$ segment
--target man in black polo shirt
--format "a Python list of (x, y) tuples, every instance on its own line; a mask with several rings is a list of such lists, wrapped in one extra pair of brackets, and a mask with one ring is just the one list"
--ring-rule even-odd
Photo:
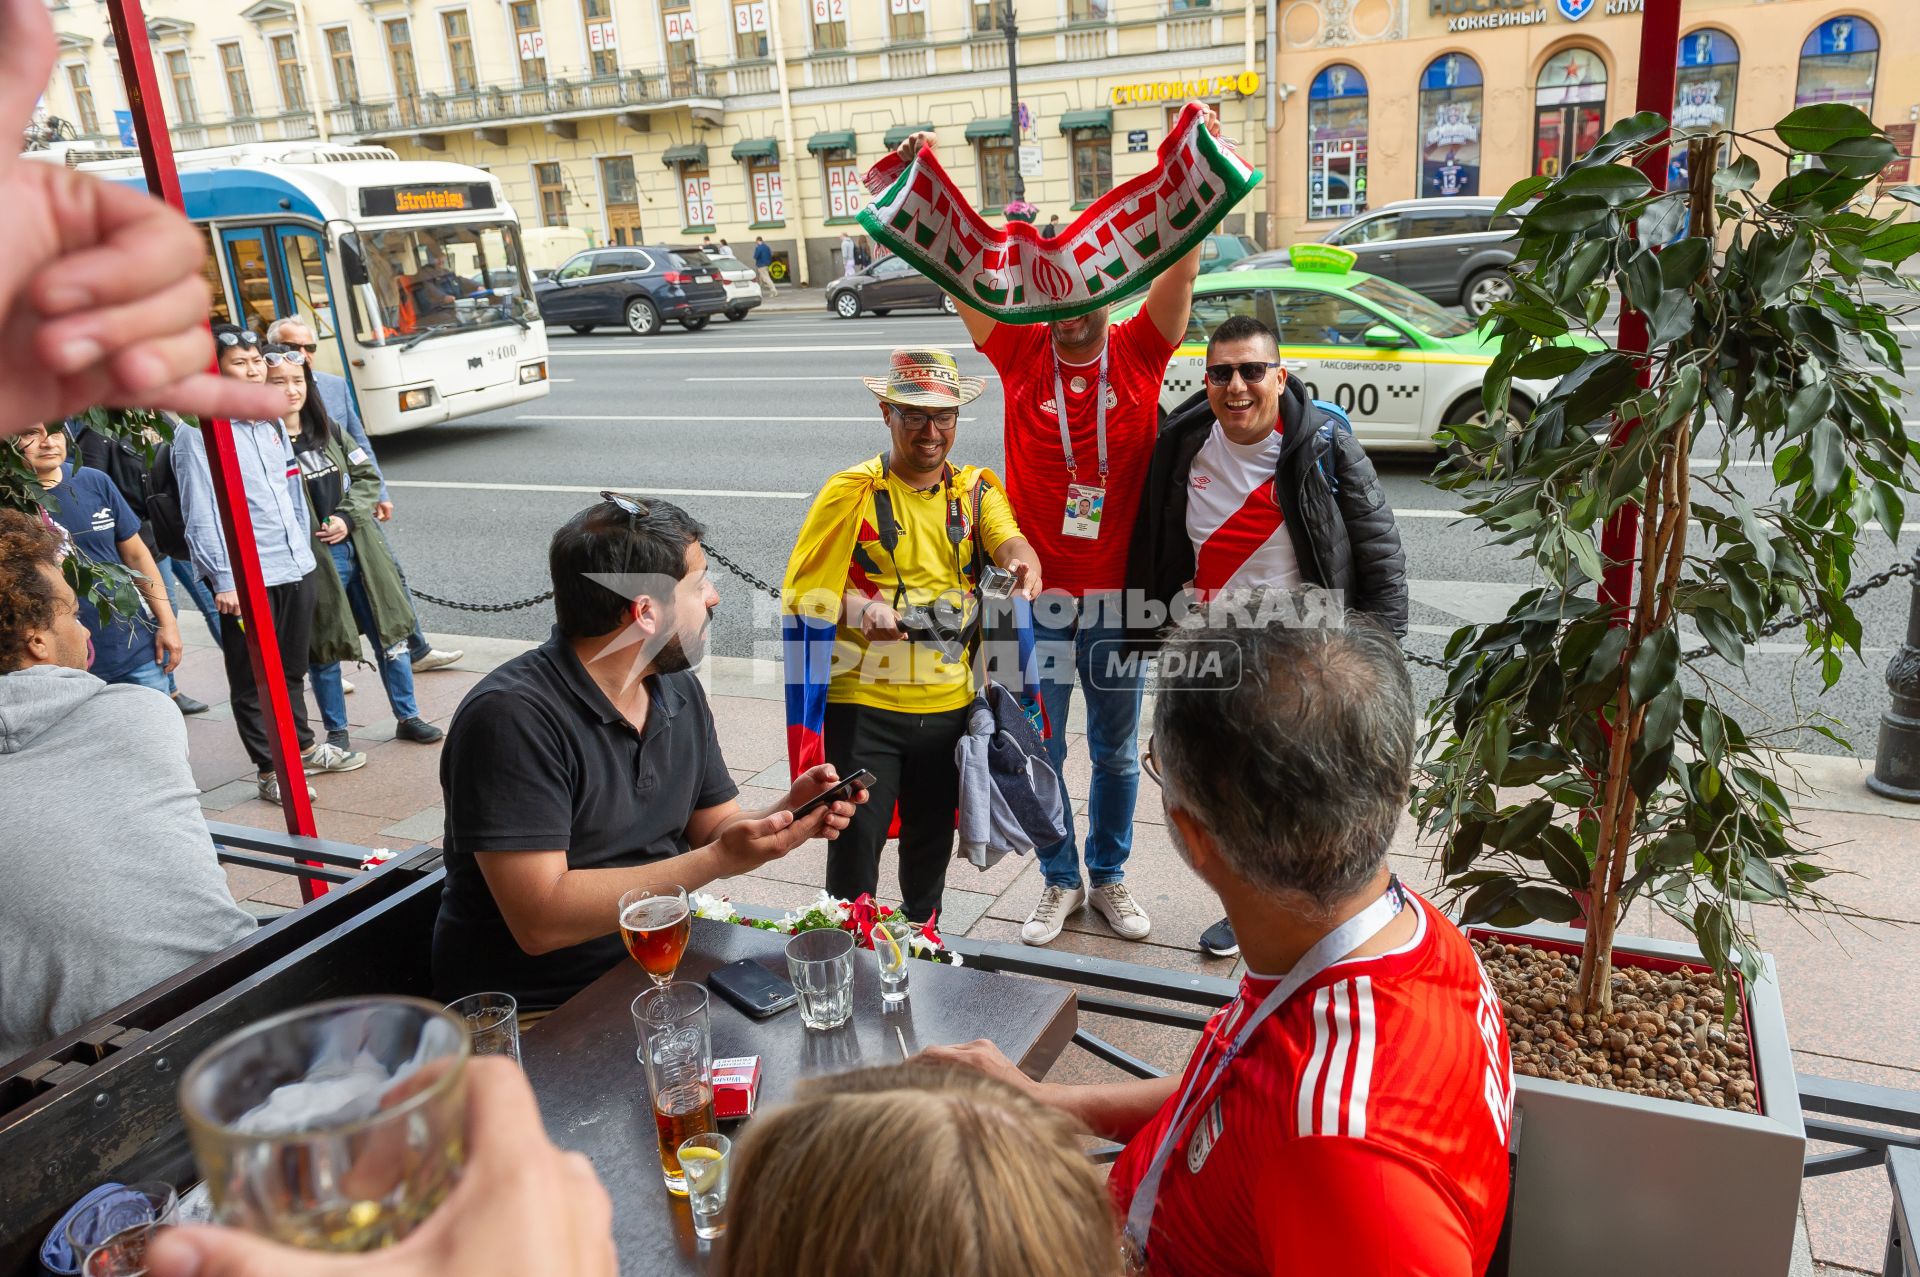
[(700, 887), (750, 870), (817, 836), (834, 838), (852, 816), (854, 804), (838, 801), (796, 822), (791, 810), (836, 782), (836, 773), (826, 764), (802, 774), (779, 806), (757, 814), (741, 810), (718, 743), (710, 707), (691, 667), (703, 653), (711, 610), (718, 604), (696, 522), (673, 505), (607, 494), (608, 499), (574, 517), (552, 538), (550, 561), (557, 624), (547, 643), (498, 667), (467, 694), (448, 731), (441, 761), (447, 877), (433, 940), (434, 982), (445, 1000), (482, 990), (510, 992), (525, 1009), (552, 1008), (626, 957), (617, 935), (618, 900), (631, 888)]

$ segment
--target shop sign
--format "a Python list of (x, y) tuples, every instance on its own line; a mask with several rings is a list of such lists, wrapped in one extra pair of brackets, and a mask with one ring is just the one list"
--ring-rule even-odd
[(1127, 148), (1130, 154), (1149, 151), (1148, 130), (1130, 130), (1127, 134)]
[(1042, 148), (1039, 144), (1025, 143), (1018, 148), (1018, 171), (1022, 178), (1040, 178), (1043, 172), (1043, 155)]
[(1563, 17), (1571, 21), (1577, 21), (1583, 18), (1595, 7), (1597, 0), (1556, 0), (1557, 9)]
[(1162, 102), (1210, 99), (1230, 95), (1251, 96), (1259, 91), (1261, 80), (1258, 72), (1249, 70), (1216, 76), (1177, 81), (1162, 81), (1115, 85), (1110, 88), (1109, 102), (1115, 106), (1142, 105)]

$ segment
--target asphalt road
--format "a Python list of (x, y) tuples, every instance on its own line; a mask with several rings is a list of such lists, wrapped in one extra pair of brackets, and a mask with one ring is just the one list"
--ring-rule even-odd
[[(606, 488), (660, 495), (680, 503), (707, 527), (709, 545), (775, 585), (811, 494), (832, 472), (878, 453), (886, 439), (873, 399), (857, 378), (883, 371), (888, 351), (899, 344), (937, 344), (956, 350), (963, 372), (991, 377), (991, 366), (972, 350), (958, 318), (897, 314), (846, 321), (810, 314), (766, 314), (692, 333), (673, 328), (659, 336), (550, 334), (554, 383), (549, 397), (503, 412), (376, 441), (397, 505), (391, 535), (415, 590), (471, 603), (506, 603), (547, 589), (545, 551), (552, 530)], [(1537, 583), (1533, 567), (1446, 514), (1462, 501), (1424, 481), (1432, 463), (1419, 457), (1377, 457), (1407, 548), (1414, 598), (1410, 650), (1437, 656), (1455, 626), (1497, 618), (1518, 592)], [(1858, 755), (1871, 756), (1885, 699), (1884, 669), (1905, 630), (1909, 587), (1898, 581), (1861, 601), (1865, 660), (1850, 658), (1840, 684), (1822, 695), (1817, 665), (1800, 659), (1792, 633), (1761, 645), (1742, 671), (1724, 669), (1728, 686), (1776, 725), (1817, 713), (1833, 716)], [(712, 632), (717, 653), (777, 656), (778, 630), (770, 604), (739, 579), (716, 572), (723, 599)], [(494, 614), (457, 611), (422, 601), (422, 620), (431, 631), (539, 639), (549, 631), (549, 607)], [(999, 383), (990, 379), (988, 392), (964, 412), (954, 454), (962, 462), (1002, 467)], [(1860, 577), (1909, 557), (1875, 530), (1864, 540)], [(1743, 488), (1758, 496), (1772, 481), (1763, 462), (1733, 472)], [(1846, 752), (1816, 736), (1800, 733), (1794, 746), (1821, 752)], [(1422, 698), (1439, 689), (1438, 674), (1415, 667)]]

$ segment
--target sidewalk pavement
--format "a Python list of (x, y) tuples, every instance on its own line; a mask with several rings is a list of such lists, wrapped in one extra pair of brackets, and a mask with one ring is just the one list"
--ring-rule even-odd
[(749, 314), (749, 323), (754, 315), (801, 312), (827, 314), (824, 287), (804, 287), (796, 285), (782, 284), (774, 297), (763, 297), (762, 304)]
[[(1920, 809), (1876, 798), (1861, 783), (1871, 767), (1851, 759), (1801, 755), (1798, 803), (1808, 837), (1836, 873), (1824, 886), (1845, 918), (1796, 917), (1771, 906), (1754, 909), (1756, 931), (1777, 964), (1797, 1067), (1807, 1073), (1920, 1091), (1920, 842)], [(348, 700), (354, 746), (368, 752), (368, 766), (352, 773), (314, 777), (320, 836), (371, 847), (403, 848), (442, 840), (439, 747), (397, 741), (376, 673), (362, 666), (347, 672), (359, 689)], [(1169, 839), (1155, 793), (1145, 785), (1136, 819), (1129, 882), (1154, 923), (1147, 942), (1122, 941), (1089, 909), (1076, 916), (1055, 946), (1071, 952), (1220, 976), (1239, 976), (1240, 964), (1199, 953), (1198, 936), (1222, 911), (1182, 864)], [(783, 691), (776, 666), (766, 661), (715, 657), (703, 668), (723, 747), (744, 806), (769, 806), (787, 787)], [(215, 708), (188, 721), (192, 765), (209, 817), (263, 828), (284, 829), (280, 810), (256, 798), (252, 768), (231, 726), (224, 672), (203, 627), (189, 617), (183, 628), (190, 649), (178, 675), (181, 688)], [(1802, 1209), (1814, 1264), (1796, 1263), (1795, 1272), (1879, 1272), (1891, 1203), (1884, 1172), (1876, 1169), (1808, 1181)], [(1042, 886), (1033, 859), (1010, 857), (985, 872), (954, 863), (940, 925), (947, 934), (1013, 943)], [(456, 668), (420, 675), (416, 686), (422, 717), (446, 727), (463, 696), (486, 672), (533, 645), (515, 640), (435, 634), (434, 646), (466, 651)], [(782, 909), (809, 903), (824, 884), (825, 843), (815, 841), (754, 873), (710, 888), (734, 899)], [(1092, 1030), (1167, 1071), (1179, 1070), (1192, 1046), (1190, 1034), (1087, 1015)], [(261, 871), (227, 868), (235, 897), (262, 906), (298, 907), (295, 880)], [(1438, 875), (1406, 822), (1391, 847), (1393, 867), (1410, 886), (1431, 893)], [(1055, 1067), (1055, 1080), (1099, 1080), (1121, 1075), (1076, 1051)], [(1073, 732), (1067, 782), (1083, 807), (1090, 775), (1084, 738)], [(1622, 932), (1678, 937), (1678, 928), (1642, 901)], [(898, 877), (889, 861), (880, 883), (882, 900), (898, 900)], [(1085, 720), (1077, 697), (1069, 722)]]

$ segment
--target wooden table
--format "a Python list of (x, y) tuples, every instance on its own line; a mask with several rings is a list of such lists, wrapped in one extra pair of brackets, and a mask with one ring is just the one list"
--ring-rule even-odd
[[(641, 1275), (703, 1272), (711, 1244), (695, 1239), (686, 1200), (668, 1195), (660, 1175), (655, 1129), (629, 1006), (650, 983), (636, 964), (622, 963), (524, 1033), (523, 1060), (551, 1137), (560, 1147), (587, 1154), (610, 1193), (622, 1271)], [(910, 1049), (989, 1037), (1033, 1078), (1043, 1076), (1071, 1040), (1078, 1023), (1074, 990), (1051, 982), (916, 961), (911, 966), (910, 998), (902, 1010), (884, 1013), (873, 954), (857, 950), (853, 1018), (835, 1031), (806, 1031), (795, 1007), (759, 1022), (710, 993), (712, 1039), (715, 1058), (760, 1055), (763, 1067), (758, 1110), (785, 1101), (800, 1079), (900, 1060), (895, 1025), (900, 1026)], [(785, 979), (784, 937), (735, 924), (697, 920), (678, 979), (698, 982), (718, 966), (744, 957), (756, 960)]]

